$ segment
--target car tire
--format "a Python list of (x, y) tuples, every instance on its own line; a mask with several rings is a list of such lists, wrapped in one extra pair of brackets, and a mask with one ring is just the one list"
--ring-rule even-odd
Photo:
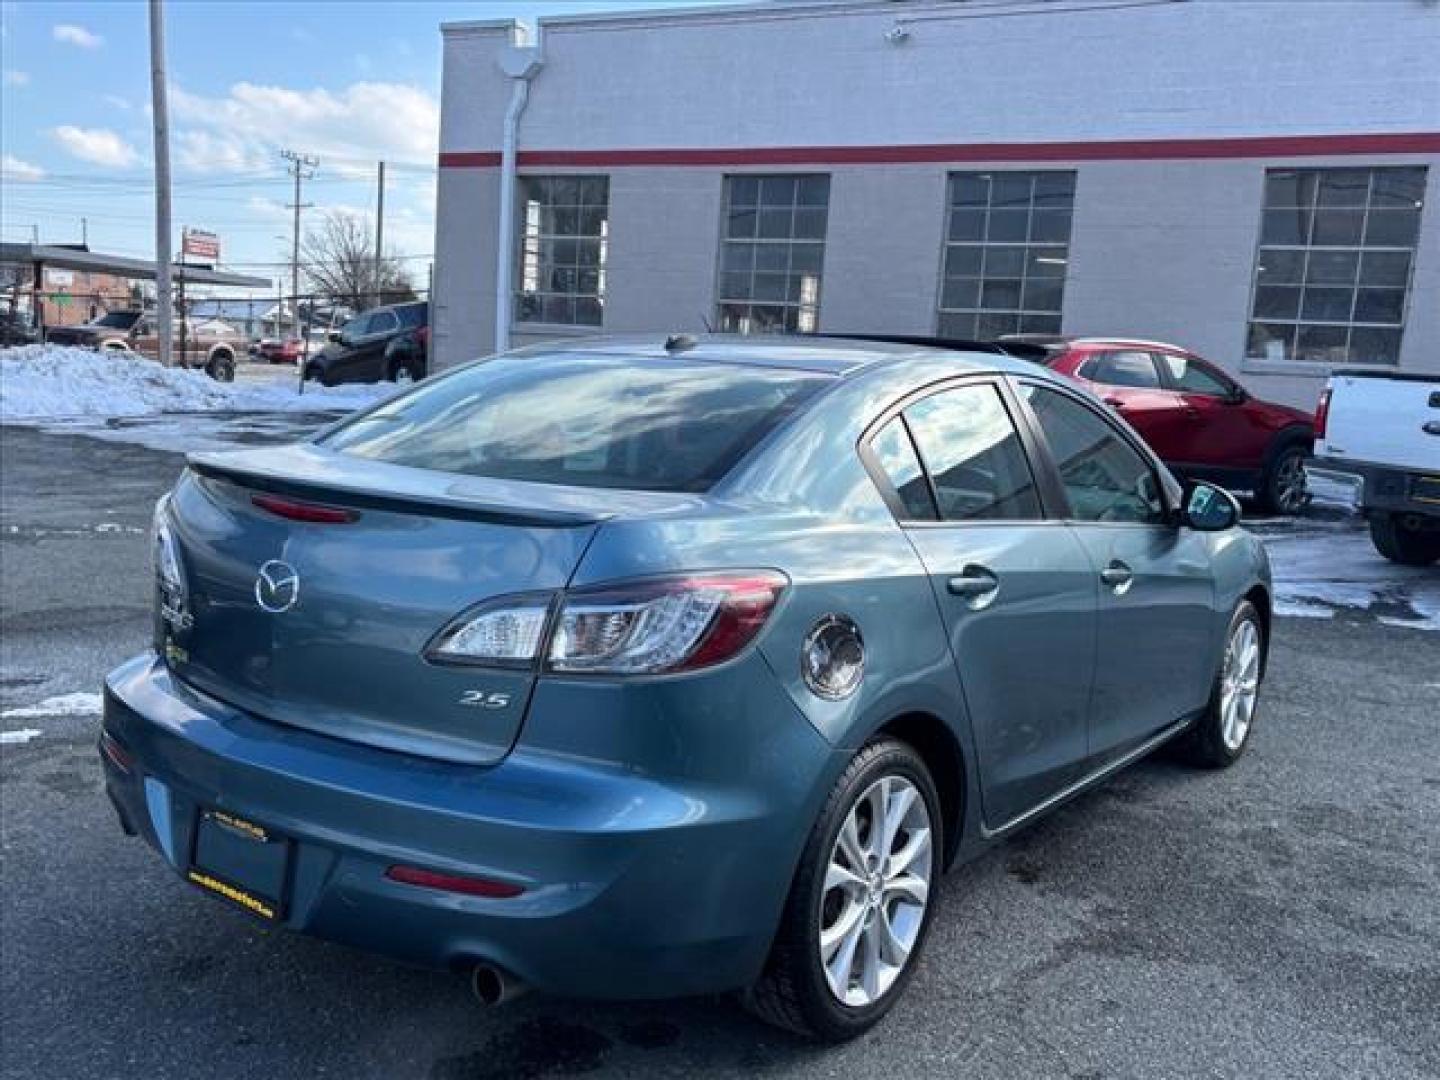
[[(903, 993), (917, 965), (938, 902), (943, 843), (939, 796), (925, 762), (907, 743), (884, 736), (862, 747), (836, 782), (808, 837), (764, 972), (742, 997), (745, 1007), (765, 1021), (823, 1042), (842, 1042), (861, 1035), (882, 1019)], [(881, 858), (886, 828), (875, 834), (877, 805), (889, 811), (890, 846)], [(855, 857), (869, 864), (862, 875), (849, 865)], [(852, 1000), (841, 1000), (836, 985), (842, 983)], [(821, 958), (827, 950), (831, 955), (828, 965)]]
[(1293, 441), (1280, 446), (1264, 469), (1256, 495), (1263, 510), (1273, 513), (1289, 516), (1301, 513), (1309, 503), (1310, 496), (1306, 486), (1305, 464), (1311, 456), (1310, 446), (1302, 442)]
[(1402, 565), (1424, 567), (1440, 561), (1440, 529), (1429, 530), (1407, 527), (1404, 515), (1389, 513), (1378, 513), (1370, 516), (1369, 525), (1372, 542), (1379, 553), (1389, 560)]
[(387, 377), (389, 381), (398, 384), (412, 383), (420, 380), (422, 376), (415, 361), (406, 359), (398, 359), (391, 362), (388, 368)]
[(1266, 657), (1265, 627), (1258, 612), (1250, 601), (1241, 601), (1228, 625), (1224, 648), (1209, 700), (1202, 715), (1176, 745), (1181, 758), (1195, 767), (1216, 769), (1230, 766), (1243, 755), (1252, 733)]
[(323, 386), (328, 385), (325, 380), (324, 375), (324, 370), (320, 365), (312, 364), (305, 368), (304, 375), (304, 381), (311, 381), (316, 382)]
[(233, 355), (226, 352), (221, 352), (212, 356), (206, 365), (205, 372), (218, 382), (227, 383), (233, 382), (235, 377), (235, 363)]

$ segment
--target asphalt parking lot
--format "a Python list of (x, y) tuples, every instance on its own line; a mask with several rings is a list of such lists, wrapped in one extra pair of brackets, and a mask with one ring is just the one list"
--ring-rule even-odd
[[(1385, 604), (1279, 618), (1258, 727), (1248, 756), (1225, 774), (1192, 773), (1161, 758), (1144, 763), (948, 877), (934, 935), (910, 993), (884, 1025), (852, 1046), (820, 1050), (757, 1024), (724, 999), (620, 1006), (527, 997), (491, 1013), (477, 1009), (460, 978), (408, 969), (316, 941), (269, 930), (180, 883), (139, 841), (123, 838), (103, 795), (94, 746), (97, 718), (88, 702), (108, 667), (145, 647), (149, 633), (146, 531), (152, 506), (181, 464), (175, 453), (96, 438), (0, 427), (0, 566), (3, 576), (0, 730), (35, 733), (0, 746), (0, 947), (0, 1057), (5, 1077), (428, 1077), (444, 1080), (561, 1076), (970, 1077), (1435, 1077), (1440, 1065), (1440, 634), (1408, 625), (1421, 607), (1385, 594)], [(237, 441), (282, 437), (300, 419), (266, 425)]]

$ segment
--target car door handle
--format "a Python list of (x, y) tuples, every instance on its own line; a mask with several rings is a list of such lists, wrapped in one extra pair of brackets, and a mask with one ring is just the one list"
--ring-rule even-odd
[(1124, 411), (1127, 407), (1124, 402), (1120, 399), (1112, 397), (1107, 397), (1103, 399), (1106, 404), (1118, 411)]
[(999, 579), (993, 572), (982, 566), (972, 564), (965, 567), (960, 575), (949, 578), (947, 584), (948, 591), (954, 595), (969, 598), (972, 602), (981, 601), (993, 596), (999, 587)]
[(1100, 572), (1100, 578), (1118, 594), (1122, 594), (1127, 591), (1134, 579), (1133, 571), (1127, 565), (1115, 559)]

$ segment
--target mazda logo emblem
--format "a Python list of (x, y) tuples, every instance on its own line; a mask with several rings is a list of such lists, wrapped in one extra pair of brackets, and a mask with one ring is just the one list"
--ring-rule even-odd
[(300, 585), (298, 573), (292, 566), (282, 560), (269, 560), (260, 567), (255, 584), (254, 593), (257, 604), (265, 611), (278, 614), (290, 610), (298, 602)]

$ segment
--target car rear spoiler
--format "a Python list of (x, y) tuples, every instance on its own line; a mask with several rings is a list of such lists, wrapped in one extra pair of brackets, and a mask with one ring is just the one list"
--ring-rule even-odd
[(582, 488), (455, 474), (402, 466), (351, 456), (306, 443), (234, 452), (193, 453), (187, 458), (190, 470), (201, 477), (237, 484), (247, 489), (349, 508), (378, 510), (531, 527), (564, 528), (596, 524), (620, 515), (662, 512), (698, 501), (695, 494)]

